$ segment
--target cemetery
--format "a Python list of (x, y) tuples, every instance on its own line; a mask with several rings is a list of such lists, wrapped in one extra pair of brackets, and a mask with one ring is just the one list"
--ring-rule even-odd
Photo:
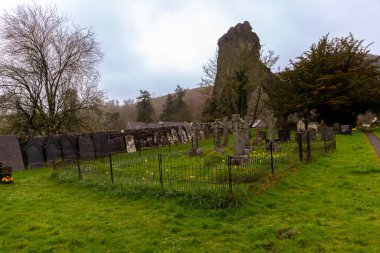
[[(380, 168), (380, 56), (370, 48), (376, 43), (353, 37), (359, 27), (368, 40), (376, 37), (374, 30), (367, 33), (366, 10), (377, 11), (373, 3), (360, 4), (360, 13), (353, 3), (336, 3), (328, 5), (317, 3), (291, 3), (283, 5), (238, 0), (234, 2), (222, 1), (163, 1), (121, 1), (91, 4), (85, 2), (58, 4), (51, 1), (44, 6), (39, 3), (0, 3), (4, 9), (0, 16), (0, 252), (350, 252), (380, 252), (380, 186), (379, 182)], [(304, 46), (329, 26), (332, 31), (328, 31), (309, 47)], [(353, 28), (346, 37), (332, 37), (348, 26)], [(304, 51), (293, 59), (282, 59), (299, 53), (302, 47)], [(217, 49), (209, 56), (212, 40)], [(255, 30), (266, 34), (261, 39)], [(238, 22), (227, 30), (229, 22)]]
[[(131, 137), (129, 133), (121, 145), (107, 143), (107, 152), (94, 156), (93, 152), (86, 152), (80, 147), (79, 151), (62, 151), (63, 159), (57, 159), (53, 161), (54, 173), (63, 181), (83, 180), (93, 184), (107, 184), (126, 188), (141, 187), (162, 191), (173, 191), (183, 194), (198, 194), (224, 197), (228, 198), (234, 193), (245, 190), (261, 182), (270, 174), (277, 173), (296, 166), (301, 161), (311, 162), (312, 158), (331, 151), (336, 147), (334, 134), (331, 128), (322, 128), (320, 132), (302, 129), (290, 136), (290, 131), (285, 138), (283, 132), (276, 133), (272, 122), (267, 130), (269, 139), (265, 139), (267, 135), (257, 136), (249, 129), (249, 124), (237, 115), (233, 115), (232, 120), (226, 118), (210, 123), (211, 132), (202, 124), (194, 122), (189, 124), (184, 128), (172, 129), (165, 134), (170, 141), (165, 146), (161, 143), (152, 146), (147, 145), (150, 141), (139, 140), (141, 144), (136, 147), (134, 140), (139, 141), (138, 133)], [(204, 138), (200, 132), (206, 131), (208, 138)], [(250, 138), (251, 133), (256, 136)]]

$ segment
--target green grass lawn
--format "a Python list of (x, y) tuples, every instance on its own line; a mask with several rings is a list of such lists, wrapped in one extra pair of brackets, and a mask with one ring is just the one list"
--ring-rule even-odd
[(237, 209), (221, 209), (217, 210), (196, 208), (181, 202), (181, 199), (158, 199), (150, 197), (113, 196), (96, 188), (76, 184), (60, 183), (49, 177), (50, 169), (14, 172), (13, 176), (16, 181), (11, 185), (0, 185), (0, 252), (209, 252), (380, 252), (380, 161), (361, 132), (351, 136), (337, 136), (337, 151), (314, 159), (313, 163), (301, 165), (299, 169), (285, 172), (264, 183), (261, 193), (253, 192), (248, 203)]

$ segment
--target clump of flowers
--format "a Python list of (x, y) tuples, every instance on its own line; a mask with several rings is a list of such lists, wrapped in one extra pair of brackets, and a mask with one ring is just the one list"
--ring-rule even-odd
[(8, 183), (13, 182), (13, 178), (10, 176), (6, 176), (2, 178), (2, 182)]

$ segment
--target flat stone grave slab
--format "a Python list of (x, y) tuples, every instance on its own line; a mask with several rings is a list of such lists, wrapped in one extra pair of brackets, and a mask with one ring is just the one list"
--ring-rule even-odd
[(3, 167), (8, 166), (13, 168), (13, 170), (21, 170), (25, 169), (20, 147), (19, 142), (17, 136), (11, 135), (7, 135), (5, 136), (0, 136), (0, 161), (2, 162), (3, 166)]

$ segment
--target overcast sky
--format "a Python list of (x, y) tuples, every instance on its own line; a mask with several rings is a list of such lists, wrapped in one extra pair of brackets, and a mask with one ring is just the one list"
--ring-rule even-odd
[[(202, 66), (212, 56), (217, 47), (217, 41), (230, 27), (247, 20), (259, 37), (264, 51), (272, 50), (280, 56), (278, 66), (282, 68), (288, 65), (289, 59), (293, 59), (305, 51), (322, 36), (329, 33), (331, 37), (347, 36), (351, 31), (357, 39), (364, 39), (366, 43), (374, 42), (370, 48), (373, 54), (380, 54), (380, 18), (380, 0), (34, 0), (38, 4), (50, 3), (57, 6), (58, 10), (69, 17), (72, 22), (83, 27), (92, 27), (105, 55), (104, 60), (99, 66), (102, 77), (99, 88), (106, 90), (108, 99), (122, 100), (138, 97), (140, 89), (148, 90), (155, 96), (163, 95), (174, 90), (177, 84), (187, 88), (197, 87), (202, 75)], [(11, 10), (19, 4), (31, 2), (27, 0), (0, 0), (0, 9)]]

